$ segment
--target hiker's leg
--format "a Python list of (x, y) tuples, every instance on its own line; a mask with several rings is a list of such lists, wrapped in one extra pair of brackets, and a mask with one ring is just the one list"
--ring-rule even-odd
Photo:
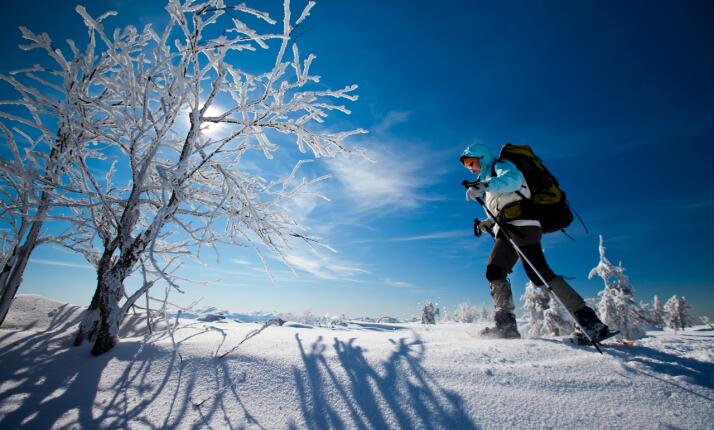
[(513, 312), (515, 308), (513, 301), (510, 283), (508, 280), (508, 274), (510, 273), (518, 258), (517, 254), (510, 243), (504, 238), (499, 235), (492, 249), (487, 266), (486, 274), (494, 303), (495, 311), (494, 315), (495, 327), (487, 327), (480, 332), (482, 336), (511, 339), (516, 338), (520, 338), (520, 334), (517, 329), (517, 323)]
[(520, 246), (523, 253), (534, 266), (535, 270), (521, 257), (521, 261), (528, 277), (536, 286), (543, 286), (543, 280), (537, 275), (535, 269), (542, 276), (565, 306), (572, 313), (578, 311), (583, 308), (585, 304), (582, 298), (561, 276), (557, 276), (549, 266), (544, 255), (541, 243), (541, 232), (540, 228), (534, 227), (525, 227), (520, 230), (524, 233), (524, 238), (518, 240), (523, 243)]
[(511, 313), (515, 308), (513, 302), (510, 284), (507, 279), (519, 257), (509, 242), (500, 234), (494, 244), (489, 257), (486, 272), (486, 277), (489, 283), (496, 310), (503, 310)]
[(523, 253), (534, 267), (534, 268), (521, 257), (521, 262), (529, 279), (537, 286), (542, 286), (543, 282), (537, 274), (535, 270), (549, 283), (556, 276), (549, 266), (546, 260), (542, 249), (541, 240), (542, 235), (540, 227), (535, 226), (524, 226), (517, 229), (522, 237), (514, 236), (514, 240)]

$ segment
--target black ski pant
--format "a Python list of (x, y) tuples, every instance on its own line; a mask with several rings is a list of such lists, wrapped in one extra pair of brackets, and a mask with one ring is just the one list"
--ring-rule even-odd
[[(537, 226), (517, 226), (507, 225), (514, 241), (529, 260), (548, 283), (556, 276), (547, 263), (540, 243), (542, 235), (541, 228)], [(486, 277), (489, 282), (507, 279), (519, 257), (517, 252), (505, 236), (500, 229), (490, 254), (486, 272)], [(521, 262), (529, 279), (538, 287), (544, 284), (528, 263), (521, 258)]]

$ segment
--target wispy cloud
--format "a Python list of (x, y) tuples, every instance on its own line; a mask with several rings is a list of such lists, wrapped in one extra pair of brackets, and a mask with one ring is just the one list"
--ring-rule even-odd
[(353, 263), (338, 259), (331, 255), (323, 254), (313, 250), (303, 253), (296, 252), (288, 255), (284, 258), (294, 269), (301, 271), (306, 272), (318, 278), (326, 280), (333, 280), (348, 281), (352, 280), (357, 276), (370, 274), (370, 272)]
[(64, 267), (84, 269), (95, 270), (91, 265), (83, 263), (75, 263), (63, 261), (53, 260), (40, 259), (32, 258), (29, 262), (40, 264), (52, 266)]
[(381, 135), (388, 133), (390, 129), (396, 125), (407, 122), (410, 116), (410, 112), (404, 111), (389, 111), (384, 117), (381, 122), (372, 128), (371, 133)]
[(436, 181), (437, 172), (430, 167), (431, 160), (420, 144), (401, 140), (391, 135), (390, 130), (394, 125), (406, 122), (409, 118), (409, 112), (388, 112), (382, 121), (371, 129), (371, 135), (360, 140), (360, 144), (367, 152), (369, 160), (357, 156), (346, 159), (327, 160), (326, 164), (331, 173), (343, 187), (345, 194), (354, 204), (359, 211), (364, 212), (377, 210), (386, 211), (415, 208), (429, 201), (439, 200), (439, 198), (427, 194), (423, 189)]
[(417, 241), (447, 239), (469, 237), (472, 232), (465, 230), (454, 230), (450, 231), (435, 232), (428, 234), (422, 235), (403, 237), (388, 239), (388, 241), (397, 242)]
[(408, 163), (399, 160), (396, 154), (388, 154), (383, 150), (378, 153), (372, 151), (370, 155), (375, 160), (374, 164), (366, 160), (353, 158), (348, 161), (338, 161), (332, 160), (328, 162), (331, 172), (344, 188), (347, 197), (351, 199), (360, 211), (367, 211), (381, 209), (400, 209), (417, 207), (428, 199), (420, 194), (419, 189), (426, 182), (416, 174), (424, 166), (420, 163), (412, 161)]
[[(291, 216), (301, 223), (305, 224), (310, 220), (310, 216), (314, 209), (326, 201), (324, 199), (315, 194), (298, 194), (282, 205), (287, 208)], [(312, 187), (311, 192), (321, 194), (320, 184)]]
[(405, 289), (408, 288), (413, 288), (413, 285), (407, 282), (400, 281), (396, 281), (389, 279), (384, 279), (383, 282), (387, 285), (391, 286), (395, 288)]
[(244, 265), (244, 266), (248, 265), (252, 265), (254, 263), (251, 263), (245, 260), (235, 258), (230, 260), (232, 264)]
[(242, 283), (226, 282), (220, 281), (217, 281), (213, 282), (209, 282), (207, 286), (215, 286), (233, 288), (253, 288), (256, 286), (254, 285), (246, 284)]

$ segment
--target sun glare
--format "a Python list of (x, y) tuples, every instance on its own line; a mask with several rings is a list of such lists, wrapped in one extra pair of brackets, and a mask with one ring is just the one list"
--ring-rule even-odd
[[(205, 122), (201, 127), (202, 134), (208, 137), (214, 137), (221, 133), (222, 131), (226, 129), (226, 125), (208, 122)], [(213, 105), (206, 110), (205, 117), (215, 117), (219, 116), (225, 112), (223, 108)]]

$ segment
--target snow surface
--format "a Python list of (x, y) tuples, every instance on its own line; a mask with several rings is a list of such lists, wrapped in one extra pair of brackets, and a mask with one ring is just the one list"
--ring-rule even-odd
[[(31, 295), (19, 295), (0, 334), (0, 429), (101, 428), (234, 428), (279, 429), (288, 428), (519, 429), (524, 428), (711, 429), (714, 419), (714, 332), (701, 327), (680, 332), (652, 332), (635, 347), (609, 345), (602, 356), (591, 348), (571, 346), (558, 339), (492, 340), (477, 338), (478, 324), (445, 324), (428, 327), (413, 323), (393, 324), (354, 322), (334, 330), (291, 323), (268, 327), (239, 345), (238, 349), (221, 359), (215, 357), (229, 351), (262, 325), (224, 320), (212, 322), (182, 319), (175, 337), (177, 350), (169, 337), (127, 338), (106, 355), (91, 357), (90, 346), (71, 347), (73, 328), (82, 309)], [(141, 325), (135, 320), (132, 333), (141, 334)]]

